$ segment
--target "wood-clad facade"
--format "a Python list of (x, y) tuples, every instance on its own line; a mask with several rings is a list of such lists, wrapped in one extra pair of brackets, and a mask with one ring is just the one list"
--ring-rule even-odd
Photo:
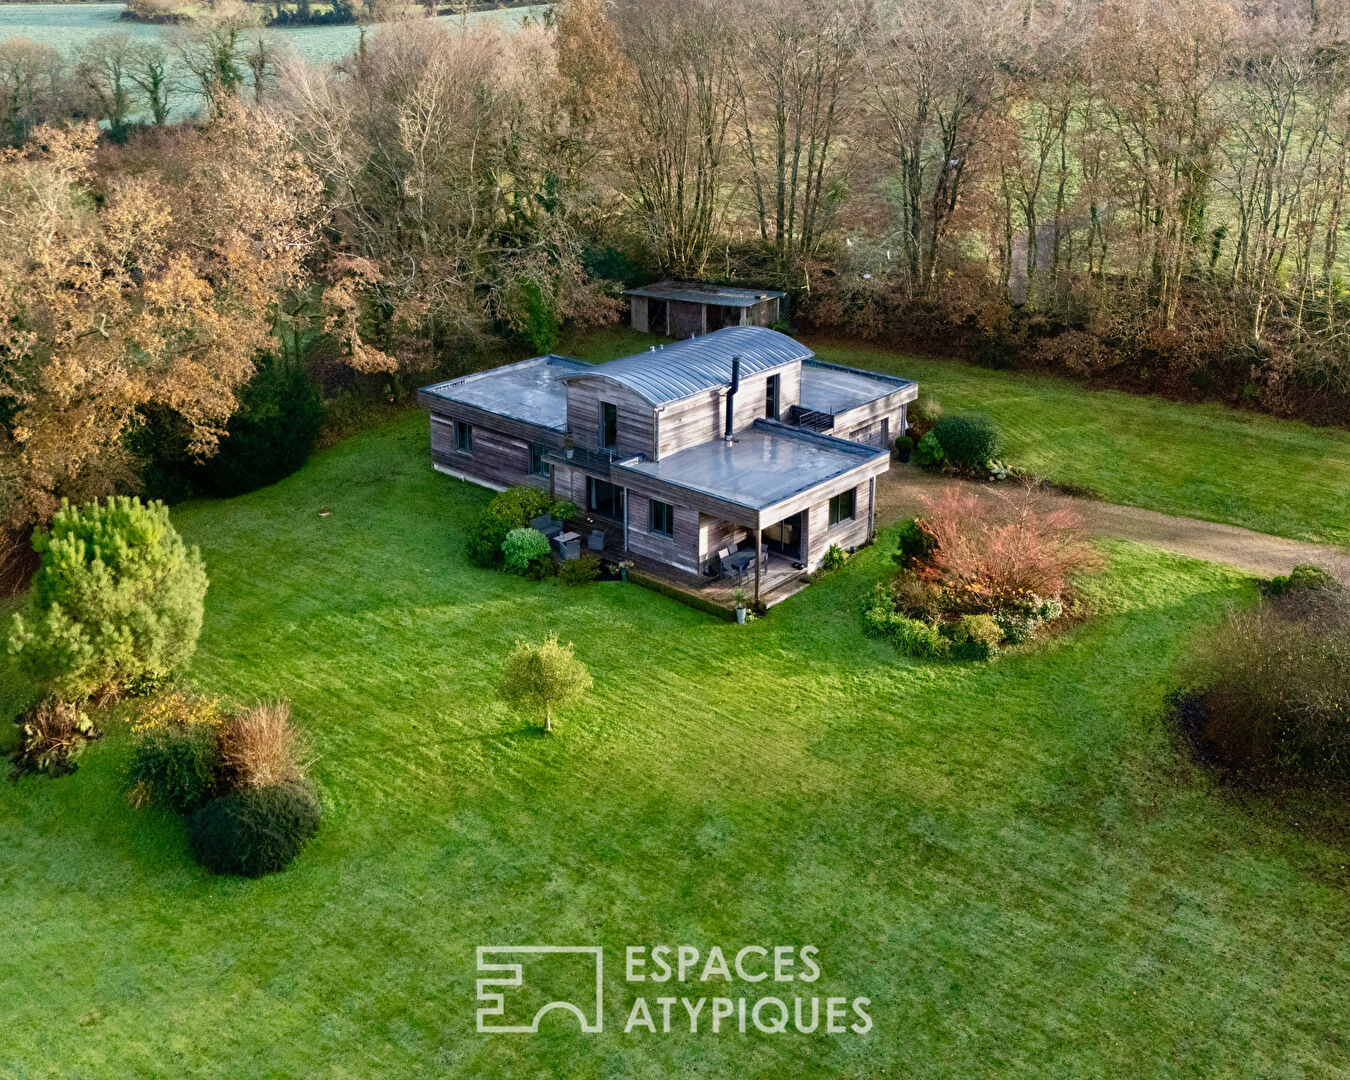
[[(815, 568), (833, 544), (849, 550), (868, 543), (873, 535), (875, 480), (889, 465), (889, 455), (876, 448), (903, 428), (905, 402), (913, 397), (912, 385), (891, 378), (873, 400), (864, 400), (882, 377), (856, 373), (859, 388), (846, 384), (842, 400), (863, 403), (834, 415), (833, 435), (791, 425), (802, 397), (802, 348), (772, 331), (741, 329), (735, 342), (759, 343), (753, 334), (771, 335), (746, 362), (735, 359), (736, 391), (712, 337), (594, 367), (554, 356), (508, 366), (494, 398), (491, 372), (426, 388), (420, 397), (430, 413), (432, 463), (439, 470), (498, 489), (518, 484), (541, 486), (574, 503), (606, 537), (606, 550), (621, 551), (695, 579), (719, 572), (719, 553), (730, 547), (762, 547), (782, 567)], [(723, 442), (729, 404), (733, 440)], [(838, 439), (847, 427), (855, 442)]]

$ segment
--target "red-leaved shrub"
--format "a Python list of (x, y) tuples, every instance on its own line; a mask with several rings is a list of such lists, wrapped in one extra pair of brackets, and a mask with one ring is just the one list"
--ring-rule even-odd
[(959, 485), (945, 488), (937, 498), (924, 497), (925, 509), (917, 524), (934, 539), (936, 547), (925, 560), (925, 571), (949, 588), (987, 597), (993, 602), (1031, 594), (1046, 598), (1060, 598), (1073, 574), (1094, 568), (1100, 560), (1088, 545), (1077, 515), (1067, 508), (1043, 508), (1035, 490), (1028, 485), (1007, 494), (981, 496)]

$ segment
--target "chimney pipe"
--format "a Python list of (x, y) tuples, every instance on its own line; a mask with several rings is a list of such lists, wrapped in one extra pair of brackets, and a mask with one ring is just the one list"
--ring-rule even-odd
[(739, 387), (740, 369), (740, 356), (733, 356), (731, 360), (731, 379), (726, 398), (725, 427), (725, 439), (731, 442), (733, 431), (734, 397)]

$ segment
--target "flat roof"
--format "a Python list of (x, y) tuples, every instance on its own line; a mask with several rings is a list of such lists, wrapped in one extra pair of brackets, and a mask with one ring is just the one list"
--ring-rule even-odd
[(582, 361), (554, 354), (549, 354), (512, 364), (479, 372), (423, 388), (421, 393), (453, 403), (459, 403), (542, 427), (565, 432), (567, 425), (566, 387), (560, 380), (566, 376), (592, 367)]
[(825, 363), (813, 360), (803, 361), (801, 372), (800, 404), (802, 408), (833, 415), (851, 410), (917, 385), (914, 381)]
[(759, 326), (733, 326), (597, 365), (573, 374), (609, 378), (626, 387), (653, 404), (660, 405), (731, 383), (731, 357), (740, 356), (743, 377), (814, 356), (810, 349), (784, 334)]
[(616, 463), (615, 467), (730, 502), (754, 511), (764, 510), (851, 471), (879, 457), (889, 458), (889, 452), (797, 428), (762, 418), (751, 427), (738, 433), (731, 444), (719, 438), (684, 450), (655, 462), (637, 459)]
[(734, 307), (749, 307), (768, 299), (780, 298), (786, 294), (781, 291), (753, 288), (745, 288), (694, 282), (663, 281), (655, 284), (627, 290), (625, 294), (661, 299)]

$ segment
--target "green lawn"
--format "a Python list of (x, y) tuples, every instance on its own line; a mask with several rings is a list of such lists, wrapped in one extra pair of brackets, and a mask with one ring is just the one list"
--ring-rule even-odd
[[(948, 411), (980, 410), (996, 418), (1006, 446), (1005, 459), (1018, 467), (1055, 480), (1091, 488), (1109, 501), (1221, 522), (1300, 540), (1350, 545), (1350, 432), (1279, 420), (1213, 404), (1193, 405), (1111, 391), (1094, 391), (1062, 379), (984, 369), (957, 361), (917, 357), (850, 342), (814, 340), (809, 342), (823, 360), (905, 376), (919, 381), (922, 396), (934, 395)], [(646, 348), (654, 339), (624, 330), (613, 330), (566, 342), (564, 347), (584, 359), (599, 361)]]
[[(255, 882), (212, 878), (191, 864), (178, 821), (128, 808), (118, 790), (127, 737), (114, 729), (73, 777), (0, 785), (0, 1077), (626, 1077), (1329, 1076), (1346, 1074), (1350, 975), (1347, 853), (1259, 802), (1243, 808), (1176, 756), (1154, 716), (1187, 639), (1252, 587), (1236, 573), (1121, 543), (1093, 590), (1098, 617), (1032, 652), (983, 666), (912, 663), (860, 635), (857, 602), (890, 561), (884, 542), (745, 629), (717, 621), (635, 586), (531, 584), (465, 566), (460, 531), (487, 494), (429, 470), (423, 420), (413, 416), (324, 452), (296, 477), (248, 497), (178, 510), (178, 525), (205, 553), (213, 580), (195, 678), (237, 699), (286, 694), (313, 740), (329, 818), (320, 837), (285, 874)], [(624, 945), (736, 946), (816, 945), (821, 981), (774, 986), (778, 993), (871, 998), (874, 1028), (866, 1035), (621, 1032), (633, 994), (727, 995), (723, 983), (632, 987), (621, 980)], [(538, 1036), (474, 1034), (476, 945), (599, 944), (607, 948), (605, 1033), (585, 1036), (555, 1016)], [(505, 648), (553, 629), (576, 642), (596, 689), (545, 739), (495, 701), (490, 688)], [(0, 672), (8, 703), (22, 696), (12, 673)], [(774, 992), (738, 983), (729, 996)]]
[(1111, 391), (1094, 391), (1061, 379), (984, 369), (957, 361), (913, 357), (850, 344), (816, 343), (821, 358), (903, 375), (920, 382), (922, 394), (933, 393), (948, 411), (982, 410), (997, 419), (1010, 463), (1059, 481), (1090, 487), (1109, 501), (1237, 525), (1260, 531), (1312, 542), (1350, 544), (1350, 432), (1279, 420), (1211, 404), (1193, 405)]

